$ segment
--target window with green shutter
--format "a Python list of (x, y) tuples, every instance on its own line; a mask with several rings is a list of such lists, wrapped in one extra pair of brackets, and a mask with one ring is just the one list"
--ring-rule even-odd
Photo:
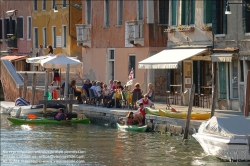
[(164, 0), (159, 0), (159, 24), (168, 24), (169, 12), (169, 0), (166, 0), (162, 1)]
[(250, 18), (250, 0), (245, 0), (246, 5), (245, 6), (245, 31), (246, 33), (250, 33), (250, 20), (249, 22)]
[(219, 65), (219, 86), (220, 84), (219, 91), (219, 98), (222, 99), (226, 99), (227, 92), (226, 91), (226, 63), (224, 62), (220, 62)]
[(2, 32), (3, 34), (2, 29), (2, 19), (0, 19), (0, 39), (3, 39)]
[(177, 0), (172, 0), (172, 21), (171, 25), (177, 25)]
[(212, 23), (212, 1), (210, 0), (204, 0), (204, 13), (203, 17), (204, 21), (204, 24)]
[(86, 0), (87, 8), (87, 13), (86, 11), (87, 15), (87, 24), (91, 24), (91, 0)]
[(226, 34), (227, 32), (227, 17), (225, 13), (225, 11), (227, 0), (222, 0), (220, 1), (213, 1), (212, 4), (212, 28), (213, 34)]
[(194, 24), (195, 22), (195, 5), (196, 1), (194, 0), (182, 0), (182, 7), (181, 20), (181, 24), (183, 25), (187, 25)]
[(17, 38), (23, 38), (23, 18), (22, 17), (18, 17), (17, 20)]

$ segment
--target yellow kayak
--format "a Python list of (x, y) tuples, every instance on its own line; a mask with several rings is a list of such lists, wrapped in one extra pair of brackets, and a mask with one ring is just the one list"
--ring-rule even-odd
[[(160, 108), (159, 113), (160, 114), (158, 115), (172, 118), (185, 119), (186, 119), (187, 115), (187, 111), (175, 112), (170, 111), (166, 110), (161, 110)], [(210, 113), (208, 112), (191, 112), (191, 120), (205, 120), (210, 118)]]

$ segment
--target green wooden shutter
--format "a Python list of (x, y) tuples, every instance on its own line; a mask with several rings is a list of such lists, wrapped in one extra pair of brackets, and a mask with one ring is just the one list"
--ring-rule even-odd
[(187, 1), (186, 0), (182, 0), (182, 7), (181, 20), (181, 24), (184, 25), (185, 25), (186, 17), (186, 3)]
[(190, 15), (191, 11), (190, 6), (190, 0), (184, 0), (185, 2), (185, 7), (184, 5), (185, 11), (184, 10), (185, 18), (185, 25), (189, 25), (190, 23)]
[(195, 24), (195, 8), (196, 4), (195, 6), (196, 0), (191, 0), (191, 20), (190, 24)]
[(249, 33), (250, 31), (250, 20), (249, 22), (250, 18), (250, 0), (245, 0), (246, 5), (242, 5), (243, 9), (242, 7), (243, 11), (244, 17), (243, 21), (244, 19), (244, 24), (243, 26), (245, 33)]
[(17, 38), (23, 38), (23, 18), (21, 17), (22, 18), (17, 18)]
[(219, 85), (220, 83), (219, 91), (220, 97), (218, 98), (225, 99), (226, 99), (227, 92), (226, 91), (226, 63), (224, 62), (220, 62), (219, 65)]
[(177, 5), (177, 0), (173, 0), (172, 3), (172, 24), (170, 25), (177, 25), (177, 17), (176, 19), (177, 15), (177, 9), (176, 11)]
[(217, 34), (217, 16), (216, 7), (217, 1), (212, 1), (212, 32), (213, 34)]
[(205, 24), (212, 23), (212, 1), (210, 0), (204, 0), (204, 11), (203, 9), (204, 13), (203, 12), (204, 15), (203, 16), (204, 22)]

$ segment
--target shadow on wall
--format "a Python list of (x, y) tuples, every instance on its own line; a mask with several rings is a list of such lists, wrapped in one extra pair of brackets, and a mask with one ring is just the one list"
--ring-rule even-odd
[(0, 101), (4, 101), (4, 95), (1, 79), (0, 82)]
[[(82, 77), (85, 79), (89, 79), (90, 81), (95, 80), (96, 80), (96, 78), (95, 74), (92, 69), (90, 69), (89, 74), (86, 74)], [(99, 80), (102, 81), (104, 80)]]

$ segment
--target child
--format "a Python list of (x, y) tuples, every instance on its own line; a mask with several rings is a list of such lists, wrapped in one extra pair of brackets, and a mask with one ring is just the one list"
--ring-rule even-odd
[(120, 120), (122, 124), (129, 125), (133, 125), (134, 124), (134, 120), (133, 113), (131, 110), (127, 115), (124, 121), (123, 118), (118, 119)]
[(54, 120), (61, 121), (61, 120), (65, 120), (66, 118), (66, 114), (64, 114), (64, 110), (61, 108), (60, 108), (58, 113), (57, 114), (54, 118)]
[(145, 112), (144, 104), (142, 103), (139, 104), (139, 108), (135, 113), (134, 111), (134, 115), (135, 121), (136, 119), (139, 123), (138, 126), (143, 126), (144, 122), (143, 124), (143, 120), (145, 120), (146, 110)]

